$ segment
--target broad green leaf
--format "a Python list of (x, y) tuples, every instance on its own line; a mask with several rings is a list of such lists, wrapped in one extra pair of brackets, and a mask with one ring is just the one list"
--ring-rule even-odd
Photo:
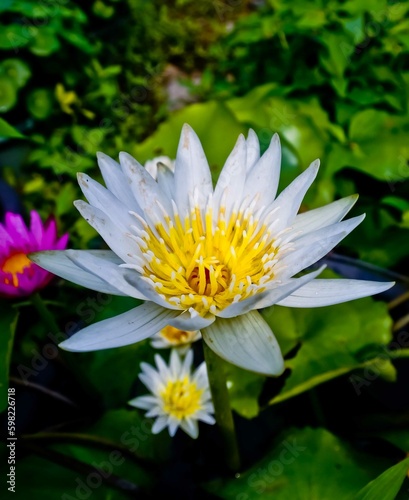
[(258, 415), (259, 411), (258, 399), (265, 381), (265, 377), (258, 374), (241, 369), (238, 367), (226, 362), (227, 384), (229, 394), (231, 407), (242, 416), (249, 419)]
[(1, 118), (0, 119), (0, 137), (9, 138), (24, 138), (24, 135), (20, 133), (20, 132)]
[(208, 489), (223, 499), (252, 500), (266, 499), (287, 500), (326, 500), (332, 499), (343, 500), (355, 493), (374, 477), (391, 464), (391, 460), (385, 460), (358, 452), (325, 429), (304, 429), (287, 431), (276, 439), (271, 449), (264, 458), (250, 469), (240, 474), (234, 479), (218, 480), (208, 484)]
[(23, 60), (15, 58), (11, 58), (9, 59), (5, 59), (0, 65), (0, 72), (5, 74), (14, 81), (16, 86), (20, 88), (24, 86), (27, 82), (31, 75), (31, 71), (29, 67)]
[(386, 117), (386, 113), (378, 111), (374, 109), (369, 109), (355, 114), (350, 123), (349, 134), (350, 139), (355, 142), (361, 142), (367, 140), (371, 140), (375, 137), (378, 136), (382, 129)]
[(384, 472), (377, 478), (373, 480), (354, 496), (354, 500), (395, 500), (396, 497), (409, 470), (409, 457)]
[(2, 304), (0, 314), (0, 330), (1, 334), (0, 339), (0, 412), (4, 410), (7, 406), (9, 370), (13, 348), (13, 343), (18, 317), (18, 310), (9, 306), (7, 308), (7, 303)]
[[(129, 151), (141, 163), (160, 155), (165, 155), (175, 158), (177, 147), (179, 141), (181, 129), (184, 123), (188, 123), (195, 130), (201, 141), (213, 173), (216, 178), (233, 147), (240, 133), (246, 133), (246, 129), (236, 121), (234, 116), (224, 104), (220, 102), (211, 101), (201, 104), (194, 104), (174, 113), (167, 121), (159, 126), (156, 132), (141, 144), (135, 145), (133, 149)], [(224, 134), (222, 139), (220, 133)]]
[(286, 308), (278, 306), (264, 310), (263, 315), (275, 334), (285, 357), (294, 348), (299, 347), (298, 352), (285, 363), (290, 373), (281, 392), (269, 402), (277, 403), (299, 394), (319, 384), (358, 368), (374, 365), (380, 377), (383, 369), (390, 376), (390, 370), (394, 373), (390, 359), (384, 359), (386, 351), (382, 348), (391, 340), (391, 330), (392, 320), (388, 314), (386, 303), (372, 301), (371, 297), (333, 306), (311, 309)]

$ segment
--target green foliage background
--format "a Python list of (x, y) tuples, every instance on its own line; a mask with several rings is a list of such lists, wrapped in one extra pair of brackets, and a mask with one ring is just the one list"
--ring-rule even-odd
[[(343, 0), (322, 1), (176, 0), (172, 1), (112, 0), (85, 2), (66, 0), (29, 1), (5, 0), (0, 5), (0, 141), (1, 177), (14, 187), (27, 210), (36, 209), (45, 218), (53, 212), (57, 217), (61, 233), (69, 230), (71, 248), (103, 248), (102, 241), (73, 208), (72, 201), (82, 197), (75, 178), (79, 171), (100, 179), (94, 155), (98, 149), (115, 158), (122, 149), (142, 162), (164, 153), (174, 158), (181, 126), (186, 121), (197, 131), (207, 154), (215, 181), (239, 133), (254, 127), (264, 150), (275, 132), (279, 133), (283, 145), (282, 188), (319, 156), (323, 168), (302, 209), (310, 209), (356, 192), (362, 194), (355, 213), (368, 213), (364, 223), (342, 243), (343, 254), (407, 275), (409, 248), (409, 56), (409, 3), (380, 0)], [(386, 303), (365, 299), (342, 305), (313, 310), (268, 309), (263, 314), (275, 332), (287, 360), (288, 377), (273, 382), (226, 364), (232, 406), (238, 415), (240, 433), (243, 451), (254, 438), (252, 423), (265, 429), (266, 441), (245, 457), (243, 475), (232, 480), (223, 470), (199, 471), (212, 454), (203, 445), (177, 441), (185, 456), (194, 457), (190, 470), (196, 488), (222, 498), (365, 499), (405, 498), (406, 483), (399, 492), (408, 464), (400, 461), (409, 450), (407, 426), (409, 391), (396, 393), (393, 388), (407, 374), (407, 338), (395, 327)], [(135, 387), (141, 360), (152, 361), (154, 353), (148, 341), (130, 347), (80, 355), (65, 354), (56, 376), (61, 382), (44, 381), (32, 358), (49, 342), (44, 327), (29, 303), (2, 302), (1, 389), (5, 395), (9, 364), (11, 374), (68, 395), (81, 409), (66, 422), (34, 415), (26, 433), (17, 498), (27, 498), (28, 489), (43, 499), (78, 495), (76, 478), (88, 478), (87, 467), (103, 462), (112, 450), (120, 450), (125, 459), (113, 473), (150, 492), (155, 485), (155, 477), (175, 460), (175, 449), (165, 432), (155, 437), (146, 432), (133, 447), (123, 433), (143, 426), (143, 416), (125, 404), (142, 387)], [(57, 282), (44, 293), (63, 330), (71, 322), (91, 323), (134, 307), (135, 300), (112, 297), (103, 299), (68, 283)], [(93, 498), (127, 498), (127, 494), (112, 481), (92, 490)], [(305, 450), (284, 466), (280, 454), (285, 443), (295, 439)], [(341, 386), (341, 407), (347, 414), (345, 428), (329, 409)], [(71, 470), (56, 458), (63, 454), (83, 469)], [(54, 452), (52, 466), (43, 449)], [(204, 430), (217, 451), (211, 430)], [(279, 473), (271, 464), (277, 462), (284, 469)], [(47, 468), (48, 483), (45, 488), (43, 468)], [(365, 396), (366, 409), (356, 408)], [(174, 88), (183, 96), (175, 98)]]

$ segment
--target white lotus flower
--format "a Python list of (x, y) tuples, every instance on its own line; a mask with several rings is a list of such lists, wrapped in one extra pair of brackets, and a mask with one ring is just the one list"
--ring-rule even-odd
[(155, 359), (157, 370), (147, 363), (141, 363), (142, 373), (138, 376), (152, 394), (132, 399), (129, 404), (137, 408), (148, 410), (144, 416), (157, 418), (152, 427), (152, 433), (156, 434), (168, 427), (170, 436), (174, 436), (179, 426), (194, 439), (198, 437), (198, 420), (210, 424), (214, 424), (215, 420), (212, 415), (214, 411), (210, 393), (205, 361), (191, 374), (191, 368), (193, 357), (193, 353), (190, 349), (182, 362), (175, 350), (171, 352), (169, 367), (157, 353)]
[(378, 293), (390, 288), (393, 284), (353, 280), (315, 279), (323, 269), (299, 277), (295, 276), (322, 258), (363, 220), (364, 215), (341, 222), (358, 198), (354, 196), (341, 199), (321, 208), (297, 215), (303, 197), (317, 175), (319, 162), (315, 161), (277, 197), (281, 153), (278, 135), (274, 136), (267, 151), (260, 157), (257, 135), (251, 130), (247, 140), (241, 135), (226, 162), (214, 190), (208, 164), (199, 139), (191, 128), (185, 124), (179, 144), (174, 175), (169, 168), (158, 166), (157, 182), (136, 160), (126, 153), (120, 153), (120, 164), (99, 152), (98, 160), (107, 189), (84, 174), (79, 174), (79, 183), (89, 202), (76, 201), (75, 205), (86, 220), (99, 232), (112, 251), (56, 251), (34, 254), (32, 259), (48, 271), (81, 285), (102, 292), (146, 300), (144, 304), (118, 316), (87, 327), (61, 344), (64, 349), (78, 352), (124, 346), (150, 337), (168, 325), (184, 330), (201, 330), (204, 341), (221, 357), (242, 368), (269, 375), (279, 375), (284, 369), (283, 359), (274, 334), (257, 310), (275, 304), (296, 307), (313, 307), (330, 305)]
[(168, 325), (155, 334), (151, 338), (151, 346), (157, 349), (172, 348), (178, 349), (179, 354), (185, 354), (193, 343), (201, 338), (201, 334), (199, 330), (191, 331), (187, 331), (176, 328), (172, 326)]

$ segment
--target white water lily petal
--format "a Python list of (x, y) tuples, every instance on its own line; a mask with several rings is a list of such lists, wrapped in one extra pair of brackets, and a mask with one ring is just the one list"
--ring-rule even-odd
[[(244, 136), (240, 135), (233, 150), (230, 154), (219, 176), (215, 189), (213, 199), (213, 206), (219, 208), (225, 206), (226, 210), (226, 217), (229, 218), (234, 205), (241, 200), (246, 178), (246, 169), (247, 145)], [(218, 216), (218, 212), (213, 215)]]
[(138, 225), (138, 222), (129, 212), (132, 208), (127, 206), (108, 190), (85, 174), (79, 173), (77, 176), (80, 188), (90, 204), (103, 212), (113, 221), (114, 221), (123, 232), (128, 232), (131, 225)]
[(136, 201), (129, 186), (129, 184), (118, 163), (108, 156), (101, 152), (97, 152), (97, 161), (106, 186), (110, 191), (130, 209), (137, 212), (139, 210), (139, 206)]
[(156, 397), (149, 395), (145, 395), (147, 396), (140, 396), (129, 401), (128, 404), (138, 408), (148, 410), (155, 406), (156, 402)]
[(208, 326), (216, 320), (215, 316), (211, 315), (204, 317), (197, 315), (192, 316), (190, 312), (186, 311), (170, 321), (170, 325), (181, 330), (193, 331), (194, 330), (199, 330)]
[(126, 281), (125, 276), (131, 273), (138, 275), (136, 272), (119, 266), (117, 262), (112, 262), (102, 257), (86, 252), (71, 250), (67, 250), (66, 255), (71, 261), (84, 270), (89, 272), (110, 284), (110, 285), (119, 290), (125, 295), (142, 300), (146, 300), (146, 297)]
[(198, 438), (199, 433), (198, 424), (196, 420), (190, 419), (186, 419), (181, 421), (180, 425), (183, 430), (191, 437), (194, 439)]
[(247, 299), (240, 301), (229, 306), (216, 315), (221, 318), (231, 318), (240, 315), (245, 314), (254, 309), (259, 309), (268, 307), (282, 300), (299, 288), (314, 279), (324, 270), (325, 266), (322, 266), (321, 268), (302, 277), (293, 279), (274, 288), (253, 296)]
[(260, 146), (259, 141), (257, 135), (254, 130), (250, 129), (248, 134), (247, 141), (246, 169), (247, 173), (248, 173), (260, 158)]
[(280, 174), (281, 150), (279, 136), (275, 133), (271, 141), (269, 147), (247, 175), (243, 197), (248, 196), (251, 201), (257, 194), (259, 197), (259, 204), (268, 206), (272, 204), (276, 195)]
[(130, 155), (122, 151), (119, 155), (120, 165), (128, 181), (134, 196), (139, 206), (143, 212), (150, 211), (148, 212), (159, 213), (158, 201), (163, 206), (168, 213), (170, 213), (172, 208), (170, 201), (154, 179), (146, 169)]
[(159, 186), (169, 199), (174, 199), (174, 191), (175, 187), (174, 174), (167, 166), (159, 162), (157, 168), (157, 182)]
[(320, 228), (325, 227), (340, 221), (344, 218), (354, 205), (358, 199), (358, 195), (352, 195), (333, 202), (325, 206), (306, 212), (297, 215), (292, 224), (292, 227), (295, 232), (300, 232), (302, 235)]
[(281, 261), (281, 265), (285, 266), (283, 276), (292, 276), (313, 264), (323, 257), (335, 246), (351, 232), (355, 227), (361, 223), (365, 216), (364, 214), (345, 221), (341, 221), (330, 226), (319, 229), (300, 238), (296, 241), (295, 250), (283, 257)]
[(174, 311), (164, 309), (151, 302), (147, 302), (137, 307), (119, 315), (88, 326), (68, 339), (59, 344), (62, 349), (74, 352), (82, 352), (99, 350), (108, 348), (125, 346), (142, 340), (152, 335), (168, 324), (169, 320), (175, 315)]
[(279, 305), (290, 307), (305, 308), (327, 306), (378, 294), (392, 287), (395, 282), (378, 282), (347, 279), (318, 279), (307, 284), (298, 289), (292, 294), (277, 303)]
[(125, 262), (134, 263), (135, 261), (134, 255), (140, 252), (138, 246), (122, 231), (118, 227), (102, 210), (96, 208), (81, 200), (76, 200), (74, 205), (85, 219), (101, 236), (110, 248)]
[(228, 319), (221, 318), (201, 332), (204, 340), (211, 349), (223, 359), (231, 363), (247, 370), (266, 375), (277, 376), (283, 372), (284, 368), (284, 361), (276, 339), (269, 326), (257, 311), (252, 311), (244, 315)]
[[(44, 251), (30, 254), (29, 258), (38, 265), (44, 269), (62, 278), (77, 284), (99, 292), (115, 295), (124, 296), (126, 294), (101, 278), (92, 273), (81, 268), (70, 259), (67, 254), (68, 251)], [(101, 259), (108, 263), (117, 265), (123, 262), (114, 252), (107, 250), (80, 250), (76, 253), (83, 255), (84, 254)]]
[(153, 434), (157, 434), (163, 430), (168, 424), (168, 420), (167, 417), (161, 416), (156, 419), (151, 429), (151, 431)]
[(276, 207), (280, 207), (277, 217), (279, 218), (279, 223), (276, 228), (277, 232), (291, 224), (299, 209), (306, 193), (317, 175), (320, 163), (319, 160), (315, 160), (310, 166), (291, 183), (288, 187), (284, 189), (272, 204), (270, 208), (272, 212)]
[(174, 179), (174, 200), (181, 214), (190, 213), (190, 196), (196, 196), (199, 206), (203, 206), (207, 200), (209, 195), (212, 191), (212, 181), (209, 166), (200, 141), (196, 134), (190, 126), (185, 124), (182, 129), (182, 131), (177, 152)]

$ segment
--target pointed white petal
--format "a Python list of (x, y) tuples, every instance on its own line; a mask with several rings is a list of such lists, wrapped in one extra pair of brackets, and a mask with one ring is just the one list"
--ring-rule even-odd
[(128, 404), (141, 409), (150, 410), (150, 409), (158, 404), (158, 401), (156, 397), (148, 395), (143, 396), (137, 397), (129, 401), (128, 400)]
[(229, 319), (218, 318), (214, 323), (202, 331), (203, 339), (212, 350), (222, 358), (239, 367), (262, 374), (276, 376), (281, 374), (284, 369), (284, 363), (282, 355), (276, 339), (269, 326), (257, 311), (252, 311), (244, 315)]
[(129, 284), (124, 277), (130, 274), (139, 275), (136, 271), (127, 269), (119, 266), (117, 262), (112, 262), (97, 255), (82, 251), (71, 250), (67, 250), (66, 255), (72, 262), (82, 269), (91, 273), (101, 279), (105, 281), (116, 289), (120, 290), (123, 294), (137, 299), (146, 300), (147, 298), (134, 287)]
[(90, 204), (103, 212), (117, 225), (119, 229), (125, 232), (130, 230), (131, 225), (137, 225), (138, 222), (129, 212), (133, 207), (128, 207), (107, 189), (85, 174), (79, 173), (77, 176), (79, 185), (84, 195)]
[(289, 307), (295, 307), (304, 308), (327, 306), (377, 294), (389, 289), (394, 285), (394, 282), (381, 282), (345, 279), (317, 279), (303, 286), (289, 296), (276, 304)]
[(278, 231), (290, 225), (291, 224), (299, 209), (303, 199), (308, 189), (314, 180), (318, 172), (319, 166), (319, 160), (316, 160), (287, 187), (283, 190), (269, 208), (269, 212), (272, 212), (276, 207), (280, 207), (277, 216), (279, 219), (279, 224), (275, 227)]
[(119, 155), (120, 164), (129, 184), (135, 198), (139, 206), (144, 212), (147, 211), (155, 213), (160, 213), (157, 201), (163, 206), (168, 213), (171, 213), (171, 205), (170, 201), (154, 179), (144, 167), (131, 156), (125, 152), (121, 152)]
[(166, 416), (160, 416), (162, 417), (158, 417), (154, 423), (151, 429), (152, 434), (157, 434), (163, 430), (167, 425), (168, 424), (168, 420)]
[(302, 235), (320, 228), (325, 227), (340, 221), (344, 218), (356, 202), (359, 196), (355, 195), (352, 195), (341, 199), (319, 208), (303, 213), (297, 215), (292, 225), (294, 231), (296, 232), (300, 231)]
[(212, 190), (212, 183), (210, 169), (201, 144), (199, 139), (196, 134), (190, 126), (186, 124), (183, 127), (177, 153), (174, 177), (174, 200), (182, 216), (190, 212), (189, 196), (197, 194), (199, 206), (203, 206)]
[(172, 311), (164, 309), (150, 302), (148, 302), (142, 305), (115, 317), (90, 325), (58, 345), (63, 349), (75, 352), (82, 352), (99, 350), (114, 347), (119, 347), (135, 343), (151, 336), (169, 323), (169, 319), (176, 314)]
[(198, 437), (199, 433), (198, 425), (197, 421), (191, 418), (187, 419), (183, 419), (180, 423), (180, 427), (192, 438), (195, 439)]
[(277, 190), (280, 175), (281, 149), (279, 138), (276, 133), (272, 139), (269, 147), (247, 175), (243, 197), (248, 196), (251, 201), (257, 193), (260, 197), (259, 204), (267, 206), (273, 203)]
[[(126, 294), (110, 284), (103, 279), (77, 266), (68, 256), (66, 251), (45, 251), (36, 253), (29, 254), (29, 258), (38, 265), (44, 269), (58, 276), (74, 283), (99, 292), (122, 296)], [(93, 257), (97, 257), (111, 263), (117, 265), (123, 262), (114, 252), (107, 250), (81, 250), (76, 253), (87, 254)]]
[(299, 272), (313, 264), (323, 257), (353, 230), (357, 225), (361, 223), (366, 214), (363, 215), (352, 218), (315, 231), (304, 236), (295, 241), (295, 250), (284, 256), (279, 264), (285, 267), (282, 276), (292, 277)]
[(170, 436), (172, 437), (175, 435), (180, 423), (180, 421), (170, 415), (168, 417), (168, 427)]
[(229, 218), (234, 204), (241, 201), (246, 179), (246, 169), (247, 145), (244, 136), (240, 135), (233, 150), (230, 154), (219, 176), (215, 189), (213, 199), (213, 205), (215, 208), (215, 217), (217, 217), (217, 213), (221, 203), (225, 203), (226, 209), (226, 217)]
[(246, 171), (248, 173), (260, 158), (260, 146), (259, 142), (258, 137), (254, 130), (250, 129), (248, 134), (247, 143)]
[(210, 425), (216, 424), (215, 423), (215, 418), (211, 415), (205, 412), (199, 412), (196, 414), (197, 420), (199, 420)]
[(157, 181), (159, 186), (169, 199), (174, 199), (174, 174), (167, 166), (162, 163), (158, 163), (157, 172)]
[(97, 156), (98, 164), (106, 186), (112, 193), (128, 207), (134, 211), (138, 211), (139, 207), (136, 202), (131, 190), (129, 184), (118, 163), (103, 153), (97, 151)]
[(165, 308), (179, 311), (180, 315), (180, 307), (173, 305), (166, 301), (164, 297), (148, 282), (144, 279), (142, 279), (138, 273), (125, 273), (123, 276), (125, 280), (141, 294), (151, 301), (156, 303), (156, 304)]
[(206, 327), (215, 321), (215, 316), (211, 315), (204, 317), (197, 315), (192, 316), (190, 312), (186, 311), (175, 318), (169, 323), (172, 326), (181, 330), (190, 331), (199, 330)]
[(259, 309), (270, 306), (282, 300), (299, 288), (316, 278), (323, 270), (326, 266), (322, 266), (320, 269), (299, 278), (293, 279), (287, 282), (274, 288), (253, 296), (245, 300), (234, 303), (218, 313), (218, 317), (223, 318), (230, 318), (247, 313), (254, 309)]
[(132, 239), (127, 236), (123, 229), (122, 230), (101, 210), (92, 206), (82, 200), (78, 200), (74, 202), (74, 204), (84, 218), (101, 236), (107, 244), (124, 262), (131, 263), (135, 263), (135, 259), (130, 256), (139, 253), (139, 248)]

